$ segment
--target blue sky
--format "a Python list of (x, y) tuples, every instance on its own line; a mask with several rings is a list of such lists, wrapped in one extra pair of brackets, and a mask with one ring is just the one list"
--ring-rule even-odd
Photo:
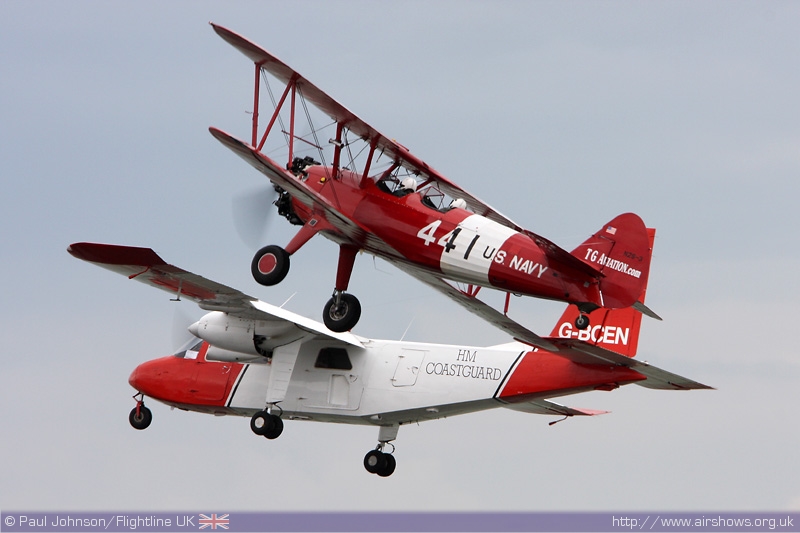
[[(788, 2), (380, 2), (286, 2), (60, 3), (0, 2), (0, 158), (3, 180), (0, 278), (4, 279), (0, 403), (4, 435), (0, 465), (0, 507), (7, 509), (184, 509), (210, 505), (232, 510), (315, 509), (377, 510), (767, 510), (800, 509), (797, 409), (800, 368), (794, 334), (800, 260), (796, 203), (800, 171), (800, 5)], [(276, 288), (262, 289), (249, 278), (250, 249), (235, 235), (230, 200), (262, 183), (262, 177), (217, 143), (206, 131), (212, 125), (247, 137), (252, 76), (250, 63), (214, 34), (208, 21), (224, 25), (266, 47), (375, 127), (517, 222), (569, 249), (621, 212), (634, 211), (658, 231), (647, 302), (665, 321), (644, 320), (639, 357), (720, 390), (676, 394), (631, 387), (561, 399), (573, 406), (610, 410), (613, 414), (547, 427), (548, 418), (500, 410), (400, 428), (397, 471), (389, 480), (367, 475), (359, 463), (377, 436), (372, 428), (290, 422), (280, 439), (268, 443), (251, 435), (246, 419), (208, 417), (152, 404), (155, 423), (145, 432), (133, 431), (126, 420), (133, 403), (127, 377), (138, 363), (173, 351), (173, 324), (202, 314), (186, 301), (177, 307), (163, 294), (75, 260), (64, 251), (72, 241), (96, 241), (152, 247), (169, 262), (279, 305), (294, 294), (288, 308), (317, 319), (335, 279), (336, 246), (315, 238), (293, 258), (291, 275)], [(365, 309), (356, 334), (423, 341), (484, 345), (505, 342), (505, 336), (393, 268), (366, 255), (358, 257), (351, 287)], [(558, 303), (515, 299), (512, 316), (546, 334), (562, 310)], [(264, 244), (289, 242), (294, 229), (276, 217)]]

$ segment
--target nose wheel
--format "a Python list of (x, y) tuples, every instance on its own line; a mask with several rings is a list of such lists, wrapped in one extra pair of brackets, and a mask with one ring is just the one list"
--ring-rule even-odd
[(129, 413), (129, 421), (132, 427), (138, 430), (144, 430), (152, 423), (152, 412), (144, 405), (143, 394), (139, 393), (133, 396), (137, 403), (135, 408)]

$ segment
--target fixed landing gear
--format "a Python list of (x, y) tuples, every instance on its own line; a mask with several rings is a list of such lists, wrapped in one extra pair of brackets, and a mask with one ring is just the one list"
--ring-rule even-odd
[(283, 430), (284, 426), (283, 422), (280, 416), (272, 414), (265, 410), (256, 413), (252, 416), (250, 424), (251, 429), (256, 435), (263, 436), (268, 439), (272, 440), (280, 436)]
[(392, 453), (386, 453), (382, 451), (382, 446), (379, 446), (379, 448), (368, 452), (363, 461), (365, 469), (372, 474), (376, 474), (381, 477), (388, 477), (395, 471), (396, 465), (396, 461)]
[[(335, 287), (332, 298), (327, 302), (323, 311), (323, 321), (330, 330), (339, 333), (351, 330), (359, 321), (361, 313), (361, 305), (357, 298), (351, 294), (346, 293), (358, 248), (352, 245), (342, 244), (340, 249)], [(256, 253), (251, 262), (251, 272), (254, 279), (261, 285), (272, 286), (281, 282), (287, 276), (290, 266), (290, 256), (296, 251), (320, 230), (332, 227), (321, 219), (312, 218), (289, 243), (285, 249), (275, 245), (265, 246)]]
[(327, 302), (323, 311), (323, 320), (327, 328), (335, 332), (343, 332), (348, 331), (354, 327), (360, 318), (361, 312), (361, 308), (360, 303), (356, 297), (351, 294), (335, 291), (333, 297)]
[[(379, 430), (378, 445), (374, 450), (371, 450), (365, 455), (363, 463), (366, 470), (372, 474), (376, 474), (381, 477), (388, 477), (395, 471), (396, 465), (396, 461), (393, 455), (395, 450), (394, 445), (389, 442), (396, 439), (399, 427), (397, 424), (390, 426), (381, 426)], [(392, 447), (391, 453), (383, 452), (387, 445)]]
[(266, 286), (272, 286), (278, 284), (285, 278), (288, 273), (290, 265), (290, 254), (284, 249), (275, 245), (270, 245), (262, 248), (256, 253), (251, 263), (251, 272), (255, 280), (260, 284)]
[(132, 427), (138, 430), (144, 430), (152, 423), (152, 412), (144, 405), (143, 394), (139, 393), (132, 397), (137, 401), (137, 406), (129, 413), (129, 421)]

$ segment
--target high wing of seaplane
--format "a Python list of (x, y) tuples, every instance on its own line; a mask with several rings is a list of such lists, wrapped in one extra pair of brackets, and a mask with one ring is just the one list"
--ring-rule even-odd
[(137, 392), (129, 420), (134, 429), (146, 429), (152, 422), (152, 411), (143, 404), (146, 396), (176, 408), (212, 414), (250, 417), (251, 431), (272, 440), (282, 434), (285, 420), (306, 420), (376, 426), (379, 444), (364, 456), (365, 470), (385, 478), (395, 470), (394, 443), (401, 425), (502, 407), (529, 413), (566, 417), (598, 415), (605, 411), (572, 408), (553, 402), (550, 398), (594, 390), (609, 391), (630, 383), (653, 389), (682, 390), (711, 388), (635, 359), (642, 314), (631, 308), (612, 310), (598, 308), (591, 313), (592, 327), (579, 330), (573, 324), (580, 311), (570, 304), (545, 341), (556, 351), (549, 351), (518, 342), (488, 347), (418, 343), (364, 338), (348, 332), (333, 332), (321, 324), (164, 262), (152, 249), (78, 242), (67, 249), (75, 257), (171, 293), (172, 299), (192, 300), (209, 313), (188, 328), (195, 337), (177, 353), (141, 364), (130, 374), (129, 383)]
[[(344, 332), (353, 328), (361, 315), (359, 299), (347, 292), (357, 251), (366, 251), (397, 266), (523, 342), (550, 350), (555, 346), (507, 316), (511, 293), (568, 302), (579, 309), (574, 326), (582, 330), (591, 326), (590, 314), (597, 309), (619, 309), (632, 307), (655, 318), (659, 318), (639, 300), (648, 278), (651, 254), (646, 227), (640, 217), (632, 213), (621, 214), (603, 226), (572, 252), (524, 228), (448, 179), (402, 145), (380, 133), (266, 50), (228, 29), (212, 23), (215, 32), (254, 63), (254, 92), (250, 140), (241, 140), (215, 127), (209, 129), (216, 139), (270, 179), (279, 196), (275, 202), (280, 214), (301, 228), (285, 247), (270, 245), (259, 249), (250, 267), (257, 282), (269, 286), (281, 282), (289, 272), (290, 258), (318, 232), (339, 245), (339, 255), (333, 295), (323, 309), (323, 321), (331, 331)], [(505, 309), (501, 312), (475, 297), (483, 286), (506, 292)], [(266, 126), (260, 131), (261, 103), (267, 93), (273, 106)]]

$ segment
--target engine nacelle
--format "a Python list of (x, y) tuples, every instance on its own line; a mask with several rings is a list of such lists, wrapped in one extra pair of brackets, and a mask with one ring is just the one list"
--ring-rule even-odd
[(189, 327), (189, 331), (194, 335), (207, 342), (213, 347), (226, 351), (249, 355), (254, 357), (263, 356), (270, 356), (269, 352), (260, 346), (264, 339), (263, 335), (259, 336), (255, 331), (261, 322), (262, 329), (266, 329), (266, 324), (261, 321), (233, 317), (223, 312), (215, 311), (207, 314)]

